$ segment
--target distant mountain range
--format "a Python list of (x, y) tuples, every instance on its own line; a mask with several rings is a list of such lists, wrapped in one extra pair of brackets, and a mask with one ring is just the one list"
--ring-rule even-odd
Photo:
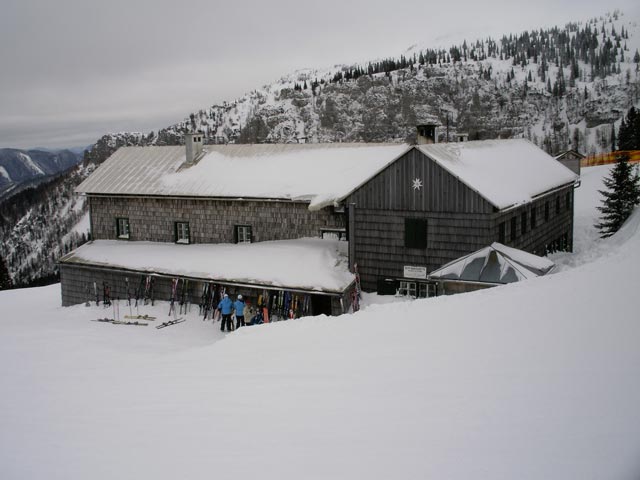
[(82, 159), (82, 153), (68, 150), (53, 151), (37, 150), (23, 150), (6, 148), (0, 150), (0, 201), (28, 186), (36, 185), (77, 165)]

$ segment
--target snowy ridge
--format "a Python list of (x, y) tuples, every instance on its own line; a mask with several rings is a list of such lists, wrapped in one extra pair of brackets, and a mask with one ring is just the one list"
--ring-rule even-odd
[(23, 161), (24, 165), (37, 175), (45, 175), (45, 172), (37, 165), (35, 163), (31, 158), (30, 156), (24, 153), (20, 152), (18, 154), (19, 158)]
[[(527, 138), (553, 155), (572, 147), (587, 155), (611, 149), (612, 128), (619, 129), (622, 116), (635, 100), (635, 90), (639, 81), (634, 55), (640, 44), (638, 21), (617, 10), (603, 17), (544, 31), (550, 35), (561, 33), (571, 40), (576, 40), (578, 28), (590, 28), (599, 47), (592, 53), (591, 63), (585, 62), (578, 47), (572, 53), (576, 59), (575, 66), (542, 57), (515, 58), (511, 52), (513, 40), (521, 35), (504, 35), (496, 40), (487, 38), (439, 49), (433, 63), (418, 64), (417, 59), (430, 45), (404, 52), (405, 67), (390, 63), (390, 59), (324, 69), (306, 69), (284, 76), (278, 81), (251, 92), (236, 101), (203, 109), (181, 122), (160, 132), (160, 138), (178, 138), (181, 131), (192, 128), (203, 130), (212, 143), (287, 143), (303, 138), (313, 142), (366, 141), (379, 142), (405, 140), (410, 137), (417, 120), (436, 116), (444, 126), (448, 116), (451, 123), (451, 134), (461, 131), (483, 138)], [(593, 69), (593, 62), (611, 61), (614, 55), (612, 70), (600, 74)], [(388, 71), (367, 75), (368, 65), (389, 62)], [(357, 68), (362, 74), (359, 78), (334, 81), (336, 75), (351, 75)], [(610, 44), (613, 50), (605, 52), (599, 49)], [(553, 93), (558, 83), (563, 93)], [(536, 30), (526, 32), (530, 41)]]

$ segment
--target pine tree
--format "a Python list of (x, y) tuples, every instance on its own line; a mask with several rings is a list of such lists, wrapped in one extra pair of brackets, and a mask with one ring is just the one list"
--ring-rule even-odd
[(12, 283), (11, 278), (9, 273), (4, 259), (0, 256), (0, 290), (3, 290), (12, 288)]
[(618, 134), (618, 146), (620, 150), (640, 150), (640, 113), (633, 107), (631, 107), (628, 112), (625, 118), (622, 119)]
[(640, 180), (636, 171), (628, 162), (628, 154), (619, 154), (616, 159), (616, 163), (611, 171), (610, 176), (602, 180), (607, 190), (598, 190), (603, 197), (602, 206), (596, 208), (601, 212), (600, 222), (594, 226), (599, 230), (601, 238), (609, 237), (619, 230), (630, 215), (637, 204), (640, 203)]

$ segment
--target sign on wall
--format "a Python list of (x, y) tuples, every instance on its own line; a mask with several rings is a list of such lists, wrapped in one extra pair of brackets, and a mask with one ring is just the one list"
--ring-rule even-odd
[(404, 278), (427, 279), (427, 271), (426, 267), (416, 266), (406, 266), (405, 264), (404, 269)]

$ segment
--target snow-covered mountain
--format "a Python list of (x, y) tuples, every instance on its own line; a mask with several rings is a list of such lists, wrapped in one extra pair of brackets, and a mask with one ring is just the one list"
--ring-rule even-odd
[(413, 139), (415, 123), (436, 120), (449, 129), (450, 139), (457, 132), (469, 133), (469, 139), (527, 137), (552, 154), (572, 148), (587, 154), (612, 150), (612, 128), (617, 132), (622, 116), (639, 98), (640, 33), (638, 20), (617, 12), (581, 23), (506, 35), (497, 40), (484, 39), (440, 49), (413, 47), (397, 57), (323, 70), (302, 70), (231, 102), (203, 109), (157, 134), (157, 143), (178, 143), (183, 130), (195, 128), (204, 132), (210, 143), (231, 142), (247, 143), (308, 141), (313, 142), (358, 141), (403, 141)]
[(62, 255), (85, 242), (88, 238), (89, 231), (88, 210), (85, 198), (74, 194), (75, 188), (95, 167), (78, 165), (64, 175), (54, 177), (38, 185), (22, 190), (0, 204), (0, 263), (5, 263), (14, 286), (22, 286), (46, 283), (56, 280), (56, 261)]
[(6, 149), (0, 149), (0, 201), (23, 186), (30, 184), (35, 184), (71, 168), (80, 162), (82, 155), (66, 150), (55, 151)]

